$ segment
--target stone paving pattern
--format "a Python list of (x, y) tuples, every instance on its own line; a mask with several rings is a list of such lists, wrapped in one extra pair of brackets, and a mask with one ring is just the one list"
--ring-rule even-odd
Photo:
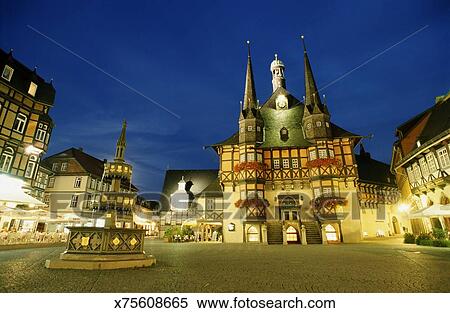
[(165, 243), (161, 241), (146, 241), (146, 252), (156, 255), (157, 265), (151, 268), (97, 271), (61, 270), (52, 270), (44, 268), (45, 259), (57, 257), (65, 249), (61, 247), (30, 248), (0, 251), (0, 292), (450, 292), (450, 249), (378, 242), (356, 244), (291, 246), (250, 244), (229, 244)]

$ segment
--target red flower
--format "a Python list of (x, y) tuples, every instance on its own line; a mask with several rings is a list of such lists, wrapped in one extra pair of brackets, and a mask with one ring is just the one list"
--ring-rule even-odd
[(312, 160), (307, 162), (307, 167), (310, 168), (325, 167), (333, 165), (333, 166), (340, 167), (342, 166), (342, 164), (340, 160), (335, 158), (327, 158), (323, 159), (319, 158), (319, 159)]
[(243, 170), (262, 170), (266, 169), (266, 164), (254, 161), (250, 161), (252, 162), (243, 162), (239, 163), (234, 166), (234, 170), (235, 172), (239, 172)]

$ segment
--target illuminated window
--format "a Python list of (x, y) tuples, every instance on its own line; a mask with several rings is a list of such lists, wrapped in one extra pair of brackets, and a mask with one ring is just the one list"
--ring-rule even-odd
[(316, 122), (316, 127), (321, 127), (322, 125), (323, 124), (319, 121)]
[(321, 159), (326, 159), (327, 157), (327, 151), (323, 149), (320, 149), (318, 152), (320, 160)]
[(420, 169), (417, 163), (414, 163), (413, 166), (413, 170), (414, 176), (417, 182), (418, 181), (420, 180), (422, 176), (421, 175)]
[(431, 152), (426, 155), (426, 158), (429, 170), (432, 173), (436, 171), (437, 169), (435, 158), (433, 153)]
[(53, 163), (52, 166), (52, 171), (58, 171), (59, 167), (59, 163)]
[(328, 196), (332, 196), (332, 188), (330, 187), (323, 187), (323, 195)]
[(249, 125), (247, 128), (248, 131), (253, 131), (253, 126)]
[(13, 127), (14, 131), (21, 133), (25, 132), (24, 131), (27, 120), (27, 116), (19, 112), (14, 123)]
[(329, 152), (329, 156), (332, 158), (334, 158), (335, 154), (334, 156), (334, 150), (330, 149)]
[(298, 234), (295, 228), (291, 226), (289, 226), (286, 231), (286, 240), (289, 242), (297, 242), (298, 240)]
[(76, 177), (75, 180), (74, 184), (74, 188), (80, 188), (82, 180), (82, 178), (80, 177)]
[(47, 125), (45, 125), (41, 123), (39, 123), (38, 128), (36, 131), (36, 135), (35, 136), (36, 140), (43, 142), (45, 141), (46, 135)]
[(309, 152), (310, 160), (315, 160), (317, 157), (316, 151), (314, 150), (312, 150)]
[(327, 128), (330, 126), (328, 122), (325, 122)]
[(46, 187), (53, 188), (55, 183), (55, 179), (54, 177), (50, 177), (48, 182), (48, 186)]
[(67, 162), (63, 162), (65, 163), (61, 163), (61, 167), (60, 171), (63, 172), (65, 172), (67, 170), (68, 164)]
[(255, 154), (253, 153), (248, 153), (247, 156), (247, 161), (251, 162), (254, 161), (255, 161)]
[(248, 242), (259, 242), (259, 235), (258, 231), (255, 226), (250, 226), (248, 229), (247, 233), (248, 237)]
[(429, 173), (429, 171), (427, 163), (425, 158), (421, 158), (419, 161), (420, 167), (424, 176), (427, 177), (428, 177)]
[(43, 201), (48, 207), (50, 204), (50, 194), (45, 194), (44, 197)]
[(25, 177), (27, 178), (31, 178), (34, 176), (34, 172), (36, 167), (37, 157), (34, 155), (30, 155), (29, 160), (27, 164), (26, 170), (25, 173)]
[(289, 159), (283, 159), (283, 168), (289, 168)]
[(438, 158), (441, 168), (446, 168), (450, 166), (450, 162), (448, 154), (446, 147), (444, 147), (436, 151), (438, 156)]
[(336, 241), (338, 240), (337, 233), (335, 229), (332, 225), (328, 224), (325, 228), (326, 235), (327, 241)]
[(410, 165), (407, 169), (407, 172), (410, 183), (412, 183), (416, 181), (415, 177), (414, 176), (413, 171), (411, 166)]
[(297, 169), (298, 167), (298, 159), (292, 159), (292, 168)]
[(72, 195), (71, 201), (70, 203), (70, 207), (77, 207), (78, 201), (78, 195)]
[(279, 159), (274, 159), (273, 161), (273, 165), (274, 169), (279, 169), (280, 167), (280, 163)]
[(37, 84), (36, 84), (33, 82), (31, 82), (29, 87), (28, 94), (29, 94), (34, 97), (36, 93), (37, 87), (38, 87)]
[(13, 160), (14, 150), (10, 147), (6, 147), (3, 152), (0, 158), (0, 171), (5, 172), (9, 172)]
[(307, 123), (306, 127), (307, 126), (306, 128), (309, 129), (307, 130), (311, 129), (312, 125), (311, 123)]
[(13, 68), (7, 65), (5, 65), (5, 66), (2, 73), (2, 78), (8, 81), (10, 81), (12, 77), (14, 70)]

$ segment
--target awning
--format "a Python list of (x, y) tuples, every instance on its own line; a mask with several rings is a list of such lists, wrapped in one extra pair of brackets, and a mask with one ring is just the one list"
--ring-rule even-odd
[(445, 216), (449, 216), (450, 218), (450, 206), (449, 204), (445, 205), (437, 204), (433, 204), (433, 205), (420, 211), (416, 212), (410, 214), (410, 218), (436, 217)]
[(0, 207), (16, 207), (17, 205), (36, 206), (47, 206), (42, 202), (25, 193), (22, 188), (24, 184), (22, 180), (12, 177), (8, 175), (2, 174), (0, 177), (0, 186), (3, 186), (0, 190)]

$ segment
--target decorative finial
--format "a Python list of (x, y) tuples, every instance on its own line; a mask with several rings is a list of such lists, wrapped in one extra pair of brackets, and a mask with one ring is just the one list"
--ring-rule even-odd
[(304, 51), (306, 54), (306, 46), (304, 38), (304, 35), (301, 35), (302, 44), (303, 44)]
[(275, 60), (278, 60), (278, 54), (276, 52), (275, 54), (274, 57), (275, 55)]
[(248, 51), (248, 57), (252, 56), (251, 55), (250, 48), (250, 41), (248, 40), (245, 42), (247, 43)]

